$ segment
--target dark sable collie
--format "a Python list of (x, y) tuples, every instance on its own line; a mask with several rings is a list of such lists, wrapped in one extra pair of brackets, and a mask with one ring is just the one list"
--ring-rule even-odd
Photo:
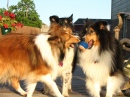
[[(44, 34), (34, 35), (9, 35), (1, 36), (0, 39), (0, 83), (4, 83), (8, 82), (10, 84), (22, 95), (27, 95), (27, 97), (31, 97), (36, 85), (38, 81), (45, 83), (53, 92), (55, 96), (59, 97), (63, 97), (57, 87), (57, 86), (53, 80), (54, 79), (57, 77), (58, 73), (59, 63), (64, 57), (65, 52), (66, 50), (71, 44), (80, 42), (79, 41), (79, 38), (76, 37), (67, 33), (66, 33), (63, 29), (61, 34), (61, 30), (57, 30), (56, 33), (56, 35), (48, 35)], [(27, 85), (27, 92), (24, 91), (20, 86), (19, 81), (21, 80), (25, 80), (25, 84)]]
[[(61, 26), (64, 30), (69, 31), (70, 34), (73, 34), (74, 30), (75, 30), (73, 24), (73, 14), (69, 17), (59, 18), (59, 17), (55, 15), (51, 16), (50, 16), (49, 20), (50, 19), (51, 24), (55, 22), (56, 23), (60, 25), (61, 25)], [(51, 28), (50, 29), (51, 31)]]
[[(72, 90), (71, 85), (72, 75), (72, 71), (76, 64), (75, 62), (77, 61), (74, 61), (76, 57), (74, 57), (75, 55), (75, 50), (76, 50), (74, 45), (71, 44), (71, 46), (65, 50), (65, 56), (63, 60), (63, 62), (62, 60), (59, 64), (58, 71), (58, 76), (56, 77), (61, 77), (62, 79), (62, 95), (67, 96), (69, 96), (68, 91)], [(66, 32), (71, 35), (73, 34), (73, 30), (74, 30), (72, 22), (73, 19), (72, 14), (70, 17), (60, 18), (59, 17), (54, 15), (55, 16), (50, 16), (50, 23), (51, 21), (49, 32), (52, 35), (56, 35), (57, 30), (61, 30), (61, 34), (62, 34), (62, 30)], [(48, 93), (46, 92), (48, 92), (46, 87), (45, 89), (44, 87), (44, 92)], [(64, 36), (61, 37), (65, 38)]]
[(81, 32), (79, 32), (79, 36), (81, 39), (82, 41), (82, 37), (87, 33), (87, 29), (89, 25), (93, 23), (93, 21), (88, 19), (87, 17), (84, 22), (84, 26)]
[(80, 51), (79, 49), (79, 64), (83, 70), (86, 76), (86, 86), (90, 93), (93, 97), (100, 97), (100, 93), (101, 89), (102, 86), (106, 86), (106, 97), (112, 97), (114, 93), (119, 92), (121, 92), (120, 88), (123, 84), (124, 83), (123, 68), (123, 64), (122, 51), (120, 43), (116, 40), (106, 28), (104, 28), (107, 23), (107, 21), (105, 24), (105, 21), (99, 21), (97, 22), (92, 24), (87, 28), (87, 32), (85, 36), (84, 35), (85, 42), (87, 42), (88, 43), (90, 47), (84, 51)]

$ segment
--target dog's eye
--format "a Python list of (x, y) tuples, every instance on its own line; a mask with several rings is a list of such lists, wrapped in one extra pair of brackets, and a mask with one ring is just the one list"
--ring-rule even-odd
[(90, 30), (89, 29), (88, 34), (91, 34), (95, 32), (92, 30)]

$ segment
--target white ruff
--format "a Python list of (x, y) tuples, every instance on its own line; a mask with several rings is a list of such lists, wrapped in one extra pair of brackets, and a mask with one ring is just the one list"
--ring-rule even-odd
[(107, 52), (105, 52), (100, 56), (99, 57), (98, 50), (99, 52), (98, 47), (94, 47), (91, 49), (86, 49), (86, 51), (82, 52), (79, 53), (79, 64), (83, 70), (84, 72), (87, 76), (88, 77), (96, 81), (101, 82), (100, 84), (106, 84), (107, 81), (106, 81), (109, 75), (112, 63), (112, 53), (110, 52), (105, 51)]
[(74, 56), (74, 48), (69, 47), (71, 48), (67, 49), (66, 48), (65, 58), (64, 56), (63, 62), (63, 66), (59, 66), (59, 70), (58, 71), (60, 77), (62, 75), (62, 71), (63, 72), (70, 68), (71, 70), (72, 68), (72, 64)]
[(46, 61), (50, 67), (51, 67), (53, 71), (52, 74), (54, 78), (54, 80), (57, 75), (57, 70), (58, 66), (57, 68), (58, 64), (58, 56), (54, 56), (51, 49), (51, 45), (48, 43), (48, 39), (50, 36), (51, 35), (47, 35), (41, 34), (37, 36), (35, 40), (35, 43), (40, 51), (42, 56), (43, 60), (47, 60)]

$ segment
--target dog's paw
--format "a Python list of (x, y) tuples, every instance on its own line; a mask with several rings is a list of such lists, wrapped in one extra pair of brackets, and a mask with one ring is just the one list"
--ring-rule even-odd
[(69, 89), (68, 92), (72, 92), (72, 89)]
[(24, 93), (20, 93), (21, 96), (26, 97), (27, 95), (27, 93), (25, 91)]
[(69, 97), (69, 95), (70, 94), (66, 93), (61, 94), (65, 97)]
[(123, 96), (125, 95), (121, 92), (116, 93), (117, 96)]
[(50, 94), (51, 90), (50, 92), (50, 89), (46, 88), (44, 88), (41, 90), (42, 94)]
[(27, 94), (25, 94), (21, 96), (26, 97), (27, 97)]

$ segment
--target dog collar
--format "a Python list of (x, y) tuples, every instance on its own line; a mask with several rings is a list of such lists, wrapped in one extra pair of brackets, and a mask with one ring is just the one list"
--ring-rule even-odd
[(63, 62), (59, 62), (59, 66), (63, 66)]
[(94, 62), (95, 64), (99, 62), (100, 61), (96, 60)]

